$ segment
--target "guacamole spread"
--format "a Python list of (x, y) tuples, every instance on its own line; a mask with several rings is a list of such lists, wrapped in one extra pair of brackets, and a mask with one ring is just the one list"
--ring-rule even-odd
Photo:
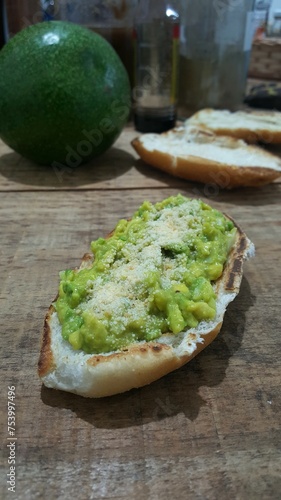
[(196, 327), (199, 322), (213, 320), (216, 313), (216, 298), (211, 282), (217, 280), (222, 273), (224, 264), (234, 241), (236, 229), (231, 221), (225, 218), (223, 214), (199, 200), (189, 199), (179, 195), (155, 204), (145, 201), (130, 220), (120, 220), (109, 239), (100, 238), (90, 244), (95, 258), (90, 268), (78, 270), (67, 270), (62, 272), (58, 298), (54, 304), (62, 329), (63, 338), (69, 342), (74, 349), (92, 353), (104, 353), (117, 350), (137, 341), (150, 341), (158, 338), (161, 334), (170, 332), (176, 335), (181, 331)]

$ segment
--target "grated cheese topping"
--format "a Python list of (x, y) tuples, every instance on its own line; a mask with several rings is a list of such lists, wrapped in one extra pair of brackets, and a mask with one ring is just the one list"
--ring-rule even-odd
[(176, 256), (163, 256), (163, 249), (177, 246), (180, 247), (200, 234), (202, 226), (200, 213), (202, 209), (199, 200), (192, 200), (175, 207), (162, 209), (161, 213), (150, 212), (148, 221), (145, 226), (145, 230), (140, 239), (133, 244), (129, 243), (123, 247), (121, 255), (114, 263), (108, 272), (99, 276), (93, 281), (88, 283), (88, 298), (81, 308), (89, 311), (102, 321), (109, 316), (112, 322), (117, 321), (125, 327), (133, 321), (146, 316), (149, 305), (149, 298), (144, 296), (147, 290), (147, 280), (152, 273), (158, 273), (162, 289), (168, 289), (174, 284), (179, 283), (186, 269), (186, 258), (180, 254)]

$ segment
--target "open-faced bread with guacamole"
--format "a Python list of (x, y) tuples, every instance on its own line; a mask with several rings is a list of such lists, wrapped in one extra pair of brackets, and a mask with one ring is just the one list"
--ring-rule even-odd
[(130, 220), (120, 220), (112, 233), (105, 238), (100, 238), (91, 243), (91, 254), (85, 254), (79, 269), (61, 272), (58, 296), (46, 314), (39, 364), (39, 375), (46, 386), (71, 392), (88, 397), (102, 397), (119, 393), (148, 384), (187, 363), (213, 340), (220, 330), (227, 305), (233, 300), (239, 291), (242, 275), (243, 261), (254, 254), (254, 246), (234, 221), (202, 201), (178, 195), (155, 204), (145, 201)]

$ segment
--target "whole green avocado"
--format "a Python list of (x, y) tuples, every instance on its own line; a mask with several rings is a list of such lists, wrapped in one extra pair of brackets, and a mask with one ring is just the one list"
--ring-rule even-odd
[(21, 31), (7, 43), (0, 52), (0, 136), (5, 143), (23, 156), (39, 164), (52, 165), (62, 164), (73, 167), (105, 152), (118, 137), (128, 118), (131, 103), (130, 86), (127, 73), (118, 55), (108, 42), (99, 35), (79, 25), (62, 21), (48, 21), (31, 26)]

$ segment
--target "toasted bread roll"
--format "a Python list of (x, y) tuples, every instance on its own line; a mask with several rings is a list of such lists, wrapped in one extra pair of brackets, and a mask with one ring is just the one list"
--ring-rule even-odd
[(212, 131), (218, 135), (226, 135), (245, 140), (248, 144), (257, 142), (277, 144), (281, 144), (281, 112), (265, 111), (241, 111), (231, 112), (227, 110), (217, 110), (207, 108), (195, 113), (191, 118), (187, 120), (187, 124), (201, 127), (205, 127)]
[(214, 184), (224, 189), (229, 189), (242, 186), (252, 186), (257, 187), (271, 182), (281, 176), (281, 159), (257, 146), (250, 146), (240, 139), (236, 139), (228, 136), (217, 136), (212, 131), (194, 126), (189, 126), (188, 121), (185, 126), (175, 128), (168, 132), (161, 134), (144, 134), (132, 141), (132, 145), (145, 162), (172, 175), (188, 180)]
[[(109, 352), (95, 354), (87, 353), (80, 349), (75, 350), (69, 342), (63, 338), (61, 325), (55, 307), (51, 305), (46, 316), (38, 369), (42, 382), (48, 387), (67, 391), (87, 397), (103, 397), (119, 393), (143, 386), (152, 382), (187, 363), (211, 342), (216, 337), (220, 330), (227, 305), (235, 298), (239, 291), (243, 270), (243, 261), (254, 255), (254, 246), (243, 232), (235, 223), (226, 217), (226, 224), (234, 224), (233, 233), (234, 239), (222, 272), (219, 278), (211, 283), (216, 296), (216, 311), (213, 319), (200, 321), (196, 328), (189, 328), (177, 333), (167, 332), (152, 341), (136, 341), (119, 349)], [(86, 253), (76, 274), (85, 269), (92, 268), (94, 257)], [(156, 232), (161, 242), (165, 236), (157, 221)], [(130, 289), (132, 277), (128, 277), (124, 282), (123, 289)], [(177, 228), (173, 219), (173, 234), (182, 227), (183, 221), (178, 221)], [(171, 226), (171, 219), (167, 218), (166, 223), (166, 228)], [(138, 253), (142, 246), (142, 242), (138, 242)], [(192, 228), (193, 219), (189, 217), (189, 223)], [(199, 222), (194, 215), (194, 225)], [(195, 205), (192, 201), (191, 214)], [(185, 242), (188, 235), (189, 229), (185, 235)], [(160, 247), (164, 244), (155, 242)], [(137, 307), (133, 300), (132, 307)], [(110, 301), (114, 301), (113, 294)], [(159, 268), (164, 266), (163, 261)], [(151, 249), (149, 255), (153, 253)]]

